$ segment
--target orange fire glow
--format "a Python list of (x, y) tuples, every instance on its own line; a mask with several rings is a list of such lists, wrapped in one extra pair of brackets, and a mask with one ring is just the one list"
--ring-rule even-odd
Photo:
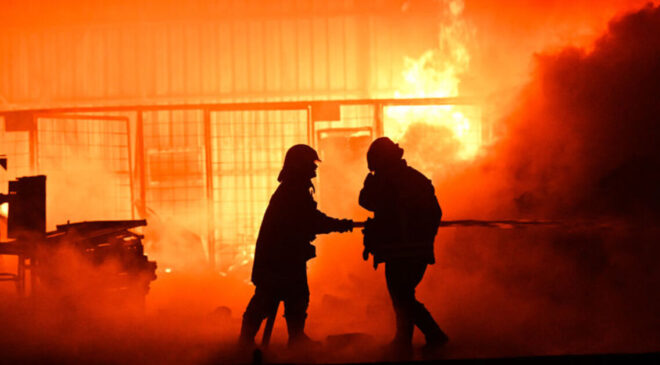
[[(660, 350), (660, 297), (654, 287), (660, 279), (659, 252), (660, 231), (652, 223), (660, 214), (650, 203), (660, 198), (655, 188), (660, 156), (653, 144), (660, 132), (654, 127), (659, 67), (660, 0), (551, 1), (435, 0), (325, 1), (256, 0), (126, 1), (33, 0), (3, 2), (0, 21), (0, 155), (8, 156), (9, 169), (0, 169), (0, 192), (7, 194), (7, 181), (34, 174), (47, 174), (47, 231), (67, 222), (143, 218), (144, 255), (157, 262), (157, 277), (137, 312), (90, 295), (78, 296), (69, 288), (20, 298), (9, 273), (18, 273), (19, 256), (0, 255), (0, 323), (9, 336), (0, 336), (3, 363), (45, 362), (55, 358), (63, 362), (248, 363), (235, 350), (245, 310), (255, 289), (250, 280), (257, 235), (287, 149), (297, 143), (313, 144), (322, 158), (314, 184), (318, 208), (329, 216), (363, 221), (374, 214), (359, 206), (359, 193), (369, 172), (365, 156), (372, 139), (384, 135), (401, 144), (407, 163), (431, 179), (445, 219), (554, 219), (568, 224), (516, 229), (441, 227), (434, 244), (435, 265), (429, 265), (414, 293), (452, 339), (442, 358), (455, 359), (601, 353), (631, 355)], [(351, 232), (320, 235), (313, 242), (318, 256), (308, 262), (309, 306), (305, 332), (322, 345), (301, 353), (286, 350), (287, 330), (281, 307), (276, 317), (270, 350), (253, 359), (286, 362), (347, 363), (383, 361), (383, 350), (397, 329), (384, 269), (362, 259), (364, 232), (357, 228)], [(59, 260), (78, 287), (88, 287), (104, 271), (69, 253)], [(423, 98), (479, 98), (479, 104), (423, 105)], [(7, 243), (8, 204), (0, 204), (0, 242)], [(25, 282), (28, 294), (41, 274), (30, 259)], [(321, 106), (338, 104), (339, 117), (316, 118)], [(383, 99), (415, 99), (420, 105), (383, 104)], [(423, 335), (415, 329), (414, 356), (419, 359)], [(284, 103), (306, 105), (301, 109), (269, 109)], [(246, 111), (224, 106), (246, 102)], [(640, 10), (652, 1), (654, 9)]]
[(5, 217), (9, 216), (8, 215), (8, 203), (2, 203), (4, 204), (0, 204), (0, 216)]
[[(462, 16), (464, 5), (463, 0), (447, 1), (443, 14), (445, 22), (438, 35), (438, 47), (426, 51), (417, 59), (405, 58), (403, 76), (404, 83), (394, 94), (395, 98), (455, 97), (459, 95), (460, 76), (468, 70), (470, 59), (467, 43), (473, 31), (471, 26)], [(476, 156), (481, 145), (481, 135), (477, 120), (473, 121), (473, 117), (468, 117), (464, 111), (455, 106), (393, 106), (385, 109), (385, 134), (395, 140), (402, 139), (411, 123), (422, 123), (443, 126), (450, 130), (460, 143), (458, 158), (469, 160)]]

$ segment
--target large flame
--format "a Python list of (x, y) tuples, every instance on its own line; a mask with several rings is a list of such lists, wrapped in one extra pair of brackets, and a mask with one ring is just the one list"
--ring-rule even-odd
[(0, 205), (0, 217), (8, 217), (8, 203), (3, 203), (1, 204)]
[[(468, 70), (470, 59), (467, 43), (472, 33), (472, 29), (462, 16), (464, 5), (463, 0), (444, 0), (441, 17), (443, 23), (438, 34), (438, 46), (425, 52), (417, 59), (405, 57), (403, 77), (404, 82), (394, 96), (401, 98), (454, 97), (459, 95), (460, 75)], [(475, 157), (481, 145), (481, 132), (479, 126), (474, 124), (460, 107), (449, 106), (393, 106), (385, 109), (385, 135), (395, 140), (401, 139), (412, 123), (424, 123), (444, 126), (449, 129), (460, 143), (458, 157), (467, 160)]]

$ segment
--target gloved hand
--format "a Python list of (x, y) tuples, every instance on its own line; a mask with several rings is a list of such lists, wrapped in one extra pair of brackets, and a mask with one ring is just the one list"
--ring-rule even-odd
[(370, 252), (369, 252), (367, 248), (365, 247), (362, 253), (362, 257), (364, 261), (367, 261), (369, 257)]
[(369, 256), (372, 252), (371, 253), (371, 249), (374, 243), (373, 240), (373, 232), (377, 229), (376, 225), (376, 221), (372, 218), (368, 218), (365, 222), (364, 228), (362, 230), (364, 237), (363, 243), (364, 245), (364, 249), (362, 255), (364, 261), (368, 261)]
[(373, 187), (371, 186), (377, 183), (377, 179), (373, 173), (368, 173), (363, 183), (364, 187), (369, 189)]
[(347, 219), (341, 219), (339, 222), (337, 231), (339, 232), (343, 232), (352, 231), (353, 229), (353, 224), (354, 224), (353, 220)]

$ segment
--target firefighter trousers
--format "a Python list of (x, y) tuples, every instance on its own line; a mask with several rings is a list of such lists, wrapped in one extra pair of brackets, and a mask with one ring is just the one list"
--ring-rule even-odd
[(253, 343), (255, 337), (264, 319), (270, 315), (279, 303), (280, 301), (284, 301), (284, 309), (288, 332), (290, 341), (304, 335), (304, 325), (307, 314), (306, 313), (309, 302), (309, 289), (306, 282), (301, 284), (280, 287), (256, 286), (254, 294), (249, 303), (243, 316), (243, 321), (241, 330), (240, 341), (244, 343)]
[(405, 345), (412, 343), (413, 332), (416, 325), (426, 337), (427, 342), (431, 342), (445, 335), (424, 305), (416, 299), (415, 294), (416, 286), (421, 282), (427, 266), (426, 262), (406, 261), (400, 261), (386, 262), (385, 268), (386, 282), (396, 316), (396, 333), (394, 342)]

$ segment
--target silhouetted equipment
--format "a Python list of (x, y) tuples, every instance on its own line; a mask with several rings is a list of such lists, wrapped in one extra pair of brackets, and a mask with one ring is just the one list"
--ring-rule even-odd
[(23, 236), (39, 237), (44, 235), (46, 231), (46, 176), (40, 174), (39, 176), (21, 177), (14, 181), (9, 181), (9, 193), (7, 197), (7, 202), (9, 203), (8, 226), (7, 234), (9, 238), (20, 238)]
[[(447, 227), (478, 227), (487, 228), (510, 229), (517, 229), (535, 226), (555, 226), (563, 224), (557, 221), (545, 220), (464, 220), (455, 220), (441, 221), (438, 228)], [(369, 218), (365, 221), (357, 221), (353, 222), (353, 228), (363, 228), (365, 250), (363, 252), (363, 259), (367, 260), (372, 249), (370, 245), (377, 243), (383, 239), (379, 234), (379, 230), (374, 227), (373, 218)]]
[[(553, 226), (562, 224), (561, 222), (549, 220), (471, 220), (467, 219), (465, 220), (455, 220), (441, 221), (439, 225), (440, 228), (445, 227), (475, 227), (498, 228), (504, 229), (517, 228), (522, 228), (532, 226)], [(362, 222), (354, 222), (354, 228), (364, 228), (366, 224), (366, 221)]]
[(26, 287), (26, 270), (30, 271), (30, 291), (32, 295), (42, 289), (59, 293), (66, 292), (75, 298), (88, 295), (109, 299), (108, 293), (114, 298), (142, 302), (149, 289), (149, 283), (155, 279), (156, 262), (148, 260), (143, 249), (142, 236), (129, 230), (147, 225), (146, 220), (97, 221), (70, 223), (58, 225), (56, 231), (46, 233), (45, 214), (45, 201), (46, 175), (19, 178), (9, 182), (9, 194), (0, 194), (0, 203), (9, 202), (8, 217), (8, 237), (15, 240), (0, 243), (0, 255), (14, 255), (18, 257), (17, 273), (0, 273), (0, 281), (15, 281), (19, 295), (24, 295)]
[(57, 226), (57, 231), (49, 232), (38, 253), (39, 273), (39, 279), (42, 285), (55, 286), (66, 285), (68, 272), (60, 267), (64, 262), (57, 257), (62, 249), (72, 248), (74, 252), (88, 268), (92, 277), (85, 278), (87, 285), (83, 286), (89, 294), (105, 297), (108, 293), (118, 298), (142, 301), (149, 290), (149, 283), (156, 279), (156, 262), (147, 260), (142, 243), (142, 236), (130, 231), (130, 229), (147, 225), (146, 220), (118, 220), (116, 221), (95, 221), (63, 224)]

